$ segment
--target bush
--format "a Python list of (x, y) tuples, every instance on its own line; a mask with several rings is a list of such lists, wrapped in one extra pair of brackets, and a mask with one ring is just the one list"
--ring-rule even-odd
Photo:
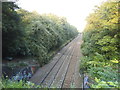
[[(114, 3), (110, 0), (106, 2), (104, 2), (99, 8), (98, 6), (94, 13), (90, 14), (88, 18), (87, 19), (88, 24), (87, 24), (83, 34), (83, 43), (81, 47), (83, 55), (84, 55), (82, 59), (81, 60), (81, 70), (83, 67), (85, 71), (84, 72), (88, 73), (89, 76), (95, 79), (93, 80), (96, 81), (96, 84), (92, 84), (92, 88), (108, 88), (112, 87), (114, 88), (118, 88), (118, 75), (119, 77), (118, 70), (118, 61), (120, 60), (120, 56), (119, 52), (120, 50), (120, 45), (119, 41), (120, 37), (120, 29), (119, 31), (117, 27), (118, 25), (118, 20), (117, 22), (118, 16), (117, 17), (118, 9), (118, 2), (114, 2)], [(99, 82), (97, 81), (95, 80), (99, 80)], [(111, 86), (112, 84), (114, 86)], [(110, 83), (111, 85), (109, 85)]]
[(35, 85), (34, 83), (22, 81), (23, 80), (19, 81), (14, 81), (5, 79), (3, 80), (2, 81), (2, 88), (41, 88), (41, 86), (39, 85)]
[(74, 38), (78, 33), (77, 29), (74, 26), (70, 25), (64, 17), (59, 17), (55, 15), (49, 14), (46, 15), (46, 14), (41, 15), (36, 12), (29, 12), (25, 10), (19, 8), (16, 4), (11, 2), (7, 2), (2, 4), (4, 9), (3, 10), (3, 46), (3, 55), (4, 57), (8, 57), (13, 56), (11, 57), (20, 56), (28, 56), (36, 58), (36, 60), (38, 60), (41, 66), (49, 61), (53, 54), (51, 53), (54, 52), (68, 41)]

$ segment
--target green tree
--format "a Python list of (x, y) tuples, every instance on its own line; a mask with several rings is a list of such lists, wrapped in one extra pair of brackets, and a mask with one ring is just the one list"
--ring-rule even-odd
[(2, 12), (2, 45), (3, 43), (2, 47), (3, 57), (6, 56), (10, 56), (17, 55), (18, 51), (19, 53), (19, 48), (21, 40), (21, 38), (23, 34), (23, 32), (20, 25), (20, 18), (16, 11), (16, 10), (20, 8), (13, 2), (3, 2), (2, 5), (2, 9), (3, 7)]
[[(106, 81), (103, 83), (108, 83), (108, 81), (111, 81), (112, 83), (116, 83), (115, 87), (118, 86), (118, 78), (115, 77), (118, 75), (118, 62), (120, 59), (120, 31), (118, 27), (119, 26), (118, 19), (119, 18), (118, 11), (119, 2), (115, 1), (114, 3), (112, 0), (107, 0), (109, 1), (105, 2), (100, 6), (95, 9), (94, 13), (90, 14), (87, 18), (87, 23), (86, 27), (84, 31), (83, 37), (83, 41), (84, 41), (81, 48), (84, 56), (81, 62), (82, 64), (81, 68), (82, 68), (86, 69), (87, 73), (89, 73), (90, 76), (92, 76), (92, 78), (96, 78)], [(102, 84), (104, 85), (100, 87), (104, 87), (105, 84)], [(106, 86), (109, 87), (109, 85)], [(99, 83), (98, 85), (100, 85)]]

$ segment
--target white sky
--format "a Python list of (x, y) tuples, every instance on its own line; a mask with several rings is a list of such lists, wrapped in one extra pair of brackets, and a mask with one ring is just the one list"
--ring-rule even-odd
[(102, 2), (107, 0), (19, 0), (18, 3), (19, 6), (26, 10), (31, 11), (36, 11), (41, 14), (46, 13), (52, 13), (59, 16), (63, 16), (67, 18), (68, 22), (73, 25), (80, 31), (82, 31), (84, 28), (86, 23), (85, 19), (89, 14), (90, 13), (93, 11), (95, 5), (99, 5)]

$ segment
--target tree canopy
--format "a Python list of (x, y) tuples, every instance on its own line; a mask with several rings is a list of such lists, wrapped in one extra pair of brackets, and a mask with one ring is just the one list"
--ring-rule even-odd
[(29, 56), (34, 57), (39, 61), (40, 65), (41, 65), (48, 62), (56, 50), (66, 43), (70, 40), (74, 38), (78, 33), (77, 29), (74, 26), (70, 25), (64, 17), (59, 17), (55, 15), (51, 14), (43, 14), (41, 15), (36, 12), (37, 11), (30, 12), (18, 7), (15, 3), (11, 2), (5, 2), (7, 3), (3, 3), (3, 8), (6, 8), (2, 10), (3, 16), (3, 55), (4, 57), (9, 56), (13, 56), (11, 57), (18, 56)]
[[(119, 16), (118, 11), (119, 6), (119, 2), (114, 2), (110, 0), (106, 2), (105, 2), (100, 6), (95, 9), (94, 13), (91, 13), (87, 18), (87, 24), (83, 34), (83, 41), (84, 41), (81, 47), (82, 47), (82, 51), (84, 56), (81, 62), (81, 68), (84, 68), (91, 77), (93, 77), (98, 84), (91, 87), (96, 88), (96, 87), (101, 88), (107, 88), (111, 86), (108, 84), (103, 84), (103, 87), (101, 84), (103, 79), (104, 83), (112, 83), (113, 87), (118, 87), (118, 63), (120, 59), (120, 29), (118, 28), (119, 24), (118, 20)], [(97, 82), (98, 81), (100, 82)]]

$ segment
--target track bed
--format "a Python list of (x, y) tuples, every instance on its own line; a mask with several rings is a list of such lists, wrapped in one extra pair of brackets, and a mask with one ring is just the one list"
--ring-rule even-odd
[(82, 78), (79, 73), (80, 58), (81, 54), (80, 49), (80, 45), (82, 41), (82, 37), (83, 36), (79, 35), (78, 36), (62, 49), (59, 51), (49, 63), (38, 69), (38, 70), (33, 76), (30, 80), (32, 82), (36, 84), (41, 85), (44, 87), (57, 88), (72, 88), (70, 87), (78, 88), (82, 88)]

